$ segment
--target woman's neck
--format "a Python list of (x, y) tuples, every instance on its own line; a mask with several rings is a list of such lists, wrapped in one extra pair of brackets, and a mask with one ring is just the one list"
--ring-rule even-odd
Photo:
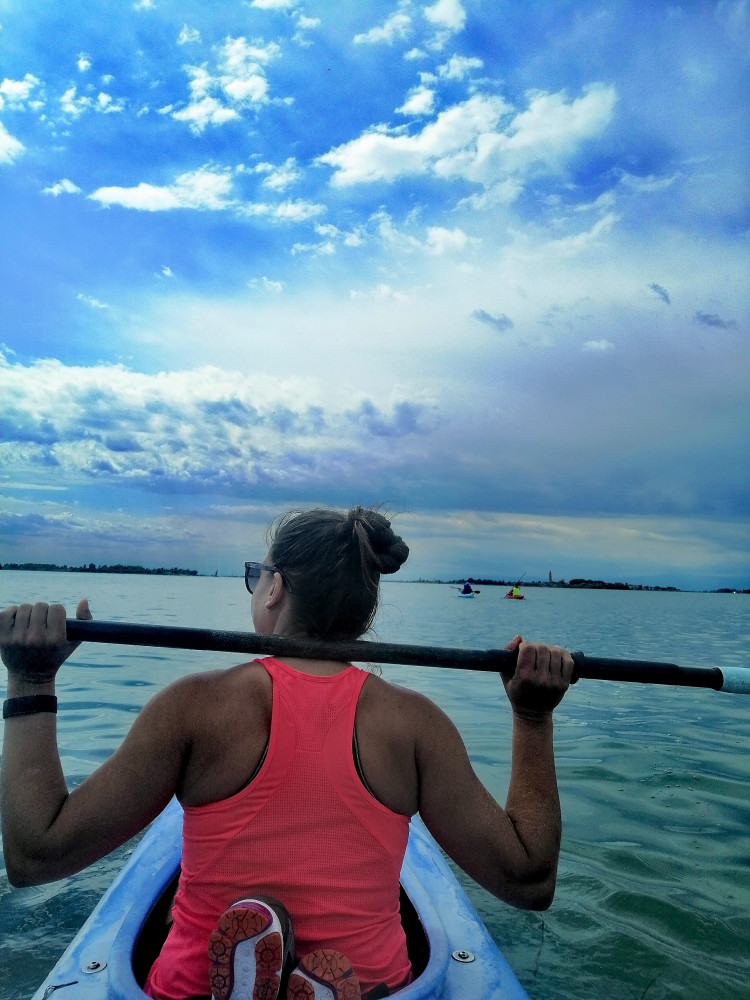
[(307, 674), (318, 676), (334, 676), (350, 666), (350, 664), (342, 661), (337, 661), (314, 659), (291, 657), (283, 657), (283, 661), (294, 669)]

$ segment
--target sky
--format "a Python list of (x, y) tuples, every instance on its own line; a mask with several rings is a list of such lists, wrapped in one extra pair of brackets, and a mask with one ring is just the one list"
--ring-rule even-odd
[(0, 561), (177, 566), (230, 575), (265, 555), (264, 528), (281, 511), (313, 504), (386, 504), (412, 552), (400, 578), (596, 579), (699, 589), (750, 587), (749, 1), (511, 0), (226, 0), (216, 3), (165, 0), (0, 0)]

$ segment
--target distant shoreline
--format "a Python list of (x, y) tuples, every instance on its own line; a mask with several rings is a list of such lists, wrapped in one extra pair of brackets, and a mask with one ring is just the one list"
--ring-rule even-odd
[(44, 571), (53, 572), (100, 573), (135, 575), (193, 576), (200, 576), (197, 570), (177, 568), (178, 567), (149, 569), (141, 566), (123, 565), (119, 564), (110, 566), (104, 565), (97, 566), (92, 563), (80, 566), (73, 566), (39, 563), (7, 563), (0, 566), (0, 570)]
[[(72, 566), (42, 563), (6, 563), (0, 566), (0, 570), (10, 570), (85, 573), (100, 573), (138, 575), (213, 577), (221, 574), (201, 573), (197, 570), (174, 567), (151, 569), (136, 565), (96, 565), (92, 563), (80, 566)], [(711, 590), (686, 591), (674, 586), (646, 585), (578, 578), (574, 578), (569, 581), (525, 581), (519, 585), (525, 589), (533, 588), (607, 590), (621, 591), (722, 593), (731, 594), (750, 594), (750, 589), (744, 589), (724, 587)], [(474, 587), (514, 587), (518, 581), (468, 577), (450, 580), (436, 579), (396, 580), (388, 582), (460, 586), (467, 581)]]
[(601, 590), (665, 592), (729, 593), (750, 594), (750, 589), (722, 588), (711, 590), (686, 591), (674, 586), (646, 585), (619, 582), (611, 583), (606, 581), (577, 578), (567, 581), (525, 581), (519, 585), (517, 581), (485, 579), (467, 577), (455, 580), (421, 579), (413, 581), (395, 581), (460, 586), (466, 581), (474, 587), (513, 587), (517, 585), (523, 589), (536, 588), (588, 590)]

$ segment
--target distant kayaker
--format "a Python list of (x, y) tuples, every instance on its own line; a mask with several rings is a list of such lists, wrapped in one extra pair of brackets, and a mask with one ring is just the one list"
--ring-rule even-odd
[(461, 589), (461, 593), (466, 594), (473, 593), (473, 589), (470, 583), (467, 580), (463, 585)]
[[(166, 1000), (212, 995), (217, 1000), (293, 998), (347, 1000), (387, 997), (410, 982), (412, 974), (399, 912), (399, 878), (412, 815), (418, 812), (437, 842), (458, 865), (492, 894), (520, 908), (545, 909), (553, 899), (561, 835), (561, 818), (554, 762), (552, 713), (569, 686), (573, 663), (567, 650), (514, 638), (506, 648), (519, 650), (514, 675), (502, 679), (514, 714), (510, 783), (504, 810), (476, 777), (456, 726), (430, 699), (344, 662), (299, 658), (282, 661), (269, 657), (226, 669), (181, 677), (150, 699), (135, 720), (118, 751), (69, 793), (57, 749), (55, 675), (77, 644), (66, 642), (65, 608), (41, 603), (13, 606), (0, 613), (0, 651), (8, 672), (2, 765), (2, 835), (7, 874), (13, 885), (34, 885), (71, 875), (114, 850), (149, 824), (175, 795), (184, 808), (182, 866), (168, 937), (143, 987), (149, 997)], [(380, 512), (356, 507), (346, 512), (325, 508), (287, 513), (276, 523), (264, 561), (244, 563), (254, 630), (306, 639), (354, 640), (369, 630), (377, 608), (380, 576), (398, 571), (409, 549)], [(87, 600), (80, 601), (75, 617), (91, 619)]]

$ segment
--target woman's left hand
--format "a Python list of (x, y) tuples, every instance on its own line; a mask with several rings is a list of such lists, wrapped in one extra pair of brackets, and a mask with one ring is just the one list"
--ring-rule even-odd
[[(40, 602), (9, 607), (0, 613), (0, 655), (10, 674), (28, 683), (41, 685), (52, 681), (63, 662), (73, 653), (80, 643), (68, 641), (66, 635), (66, 613), (63, 605)], [(86, 599), (82, 599), (77, 606), (76, 618), (80, 620), (91, 620), (92, 616)]]

